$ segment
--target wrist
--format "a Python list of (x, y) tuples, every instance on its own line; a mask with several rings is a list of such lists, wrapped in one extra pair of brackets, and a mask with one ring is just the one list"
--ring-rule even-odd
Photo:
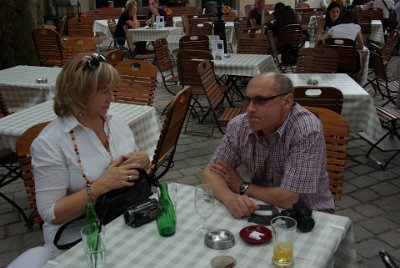
[(250, 183), (248, 182), (242, 182), (239, 187), (239, 194), (241, 195), (245, 194), (248, 189), (250, 185)]

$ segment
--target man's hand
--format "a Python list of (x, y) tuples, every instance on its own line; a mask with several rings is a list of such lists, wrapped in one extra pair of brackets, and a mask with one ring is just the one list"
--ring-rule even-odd
[(259, 206), (255, 203), (246, 195), (237, 195), (237, 196), (233, 198), (228, 202), (225, 204), (232, 215), (234, 217), (240, 219), (240, 218), (249, 217), (255, 211), (259, 209)]
[(238, 193), (239, 191), (240, 186), (244, 181), (236, 170), (224, 162), (220, 160), (219, 160), (210, 166), (210, 170), (214, 173), (223, 178), (228, 185), (230, 189), (234, 192)]

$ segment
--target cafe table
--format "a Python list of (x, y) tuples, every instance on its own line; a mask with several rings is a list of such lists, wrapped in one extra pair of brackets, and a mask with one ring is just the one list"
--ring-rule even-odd
[(126, 34), (132, 35), (132, 40), (134, 40), (134, 42), (143, 41), (151, 42), (161, 38), (166, 38), (170, 35), (182, 35), (183, 31), (181, 27), (170, 27), (156, 28), (145, 26), (147, 27), (142, 27), (133, 29), (129, 29)]
[[(94, 35), (100, 33), (104, 34), (107, 38), (112, 39), (112, 35), (108, 27), (108, 20), (95, 20), (93, 26), (93, 31)], [(118, 22), (118, 19), (115, 19), (116, 23)]]
[[(161, 126), (157, 113), (154, 107), (130, 104), (112, 103), (109, 110), (112, 113), (118, 114), (128, 125), (132, 131), (139, 149), (147, 152), (150, 158), (152, 158), (160, 134)], [(0, 119), (0, 149), (5, 148), (9, 148), (15, 151), (16, 142), (23, 132), (32, 126), (45, 121), (51, 121), (57, 117), (53, 111), (53, 101), (47, 101), (7, 116)]]
[[(244, 219), (236, 219), (232, 217), (224, 205), (218, 201), (215, 201), (215, 210), (208, 222), (211, 229), (227, 229), (235, 235), (235, 243), (232, 248), (224, 250), (215, 250), (205, 246), (203, 237), (200, 233), (201, 219), (195, 214), (194, 205), (195, 188), (189, 185), (177, 184), (177, 222), (176, 233), (169, 237), (162, 237), (158, 233), (155, 221), (148, 223), (137, 228), (133, 228), (125, 224), (122, 216), (105, 226), (106, 240), (106, 259), (107, 267), (142, 267), (210, 267), (211, 258), (221, 255), (229, 255), (237, 259), (237, 266), (242, 268), (273, 267), (271, 262), (272, 252), (272, 241), (258, 245), (248, 244), (240, 238), (239, 233), (242, 228), (253, 224)], [(337, 267), (343, 268), (356, 266), (357, 257), (351, 220), (346, 217), (314, 211), (313, 216), (316, 224), (313, 230), (308, 233), (296, 232), (294, 246), (294, 267), (314, 268)], [(55, 259), (48, 262), (43, 268), (66, 267), (87, 267), (84, 251), (81, 242)]]
[[(0, 71), (0, 91), (10, 111), (15, 112), (19, 111), (50, 99), (54, 96), (56, 80), (61, 68), (57, 67), (44, 67), (21, 65), (6, 69)], [(37, 81), (37, 79), (42, 79), (44, 77), (47, 81)]]

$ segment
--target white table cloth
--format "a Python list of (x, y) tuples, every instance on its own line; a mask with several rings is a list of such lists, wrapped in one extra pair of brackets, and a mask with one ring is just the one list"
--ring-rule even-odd
[[(245, 219), (238, 220), (233, 218), (225, 207), (219, 202), (215, 201), (215, 211), (208, 221), (211, 228), (220, 229), (229, 229), (235, 236), (236, 242), (232, 248), (225, 250), (216, 250), (206, 247), (200, 234), (201, 220), (194, 212), (194, 187), (178, 184), (177, 225), (176, 233), (170, 237), (161, 237), (158, 233), (155, 220), (136, 229), (125, 225), (123, 217), (118, 218), (106, 226), (106, 257), (107, 267), (119, 268), (132, 267), (174, 267), (178, 268), (185, 267), (210, 267), (210, 262), (213, 257), (220, 255), (229, 255), (237, 259), (237, 266), (242, 268), (273, 267), (271, 262), (272, 250), (272, 241), (261, 245), (249, 245), (239, 237), (240, 230), (246, 226), (253, 225)], [(313, 216), (316, 222), (315, 228), (312, 232), (304, 234), (297, 231), (294, 246), (295, 267), (314, 268), (337, 267), (343, 268), (356, 266), (357, 259), (351, 222), (349, 218), (341, 216), (318, 212), (314, 212)], [(64, 267), (87, 267), (83, 247), (80, 243), (54, 260), (48, 262), (45, 268)]]
[(278, 69), (271, 55), (245, 54), (229, 54), (229, 57), (222, 60), (214, 60), (215, 73), (219, 75), (224, 75), (222, 74), (237, 76), (245, 76), (252, 77), (258, 74), (265, 72), (278, 72)]
[[(157, 144), (161, 128), (161, 125), (155, 109), (154, 107), (136, 105), (130, 104), (112, 103), (110, 107), (110, 111), (117, 114), (128, 124), (134, 135), (137, 144), (140, 149), (147, 152), (151, 159)], [(53, 101), (48, 101), (34, 106), (0, 119), (0, 148), (9, 148), (15, 151), (16, 142), (22, 133), (30, 127), (39, 123), (52, 120), (56, 118), (56, 116), (53, 111)]]
[[(112, 36), (110, 31), (108, 27), (108, 20), (95, 20), (93, 26), (93, 32), (95, 36), (97, 33), (101, 33), (105, 35), (108, 38), (112, 39)], [(117, 18), (116, 23), (118, 22), (118, 19)]]
[[(54, 96), (56, 80), (61, 68), (57, 67), (44, 67), (19, 65), (8, 69), (0, 70), (0, 91), (10, 111), (15, 112), (19, 111), (50, 99)], [(48, 83), (37, 83), (35, 79), (46, 78)]]
[(128, 34), (132, 35), (134, 42), (143, 41), (154, 41), (161, 38), (166, 38), (170, 35), (182, 35), (183, 31), (181, 27), (170, 27), (158, 28), (140, 27), (142, 28), (130, 29), (129, 29), (127, 34)]
[(369, 133), (373, 133), (376, 126), (380, 126), (379, 120), (376, 112), (372, 96), (350, 77), (346, 74), (323, 74), (317, 73), (315, 74), (284, 74), (292, 81), (294, 86), (310, 86), (306, 83), (310, 79), (314, 79), (318, 81), (320, 86), (335, 87), (342, 91), (343, 98), (342, 116), (346, 119), (351, 132), (365, 131)]

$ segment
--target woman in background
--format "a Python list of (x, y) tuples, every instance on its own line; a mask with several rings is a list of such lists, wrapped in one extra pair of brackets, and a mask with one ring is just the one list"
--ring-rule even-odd
[[(116, 43), (120, 46), (124, 46), (126, 39), (124, 28), (125, 24), (126, 25), (131, 29), (138, 28), (140, 27), (140, 23), (137, 18), (137, 4), (135, 0), (128, 0), (125, 5), (125, 7), (123, 12), (118, 20), (115, 31), (115, 35)], [(142, 49), (136, 46), (135, 50), (138, 50)]]
[(327, 10), (325, 18), (321, 18), (318, 23), (318, 27), (316, 33), (316, 37), (317, 35), (318, 39), (323, 39), (324, 34), (331, 28), (336, 25), (338, 24), (340, 16), (342, 12), (341, 6), (336, 2), (331, 2), (328, 7)]

